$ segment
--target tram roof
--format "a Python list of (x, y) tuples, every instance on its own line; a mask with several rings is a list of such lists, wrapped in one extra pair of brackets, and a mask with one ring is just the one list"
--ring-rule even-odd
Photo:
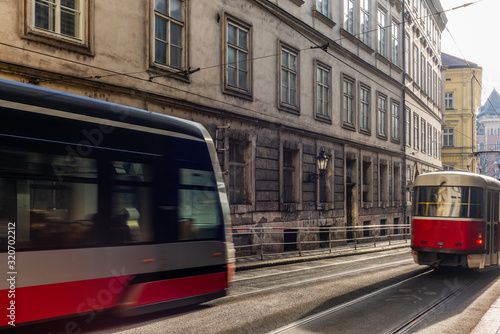
[(46, 109), (50, 109), (88, 116), (95, 118), (120, 122), (140, 125), (144, 127), (160, 129), (191, 136), (202, 140), (206, 140), (208, 134), (201, 124), (191, 121), (149, 111), (91, 98), (17, 82), (0, 78), (0, 107), (2, 107), (2, 101), (8, 101), (28, 106), (32, 106)]
[(413, 186), (435, 186), (444, 185), (465, 186), (488, 187), (500, 188), (500, 181), (488, 176), (468, 172), (452, 171), (443, 171), (439, 172), (433, 172), (419, 175), (415, 180)]

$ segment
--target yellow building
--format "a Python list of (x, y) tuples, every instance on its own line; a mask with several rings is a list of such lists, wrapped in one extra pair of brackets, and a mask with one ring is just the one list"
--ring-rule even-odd
[(443, 169), (448, 170), (467, 170), (475, 172), (477, 167), (477, 162), (473, 155), (475, 150), (476, 134), (476, 114), (477, 110), (481, 105), (481, 94), (482, 68), (476, 64), (450, 55), (442, 52), (442, 64), (446, 67), (445, 74), (445, 127), (442, 133), (442, 159)]

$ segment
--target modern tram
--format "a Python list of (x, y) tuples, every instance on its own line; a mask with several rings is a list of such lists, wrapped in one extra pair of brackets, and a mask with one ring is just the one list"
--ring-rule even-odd
[(419, 175), (415, 180), (413, 186), (412, 247), (414, 260), (418, 264), (434, 267), (449, 266), (453, 267), (478, 268), (499, 264), (499, 204), (500, 182), (493, 178), (482, 175), (464, 172), (444, 171), (446, 172), (435, 172)]
[(230, 224), (227, 197), (214, 145), (207, 130), (198, 123), (88, 98), (0, 79), (0, 256), (4, 274), (0, 284), (0, 307), (8, 315), (0, 317), (0, 326), (9, 326), (52, 318), (111, 310), (120, 315), (134, 315), (205, 302), (225, 295), (235, 270), (235, 252), (228, 229)]

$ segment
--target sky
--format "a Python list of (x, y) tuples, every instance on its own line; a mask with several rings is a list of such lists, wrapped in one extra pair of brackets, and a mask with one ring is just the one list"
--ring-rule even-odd
[[(487, 99), (495, 87), (499, 93), (500, 91), (500, 0), (440, 0), (448, 20), (447, 27), (442, 34), (442, 44), (441, 51), (456, 57), (467, 60), (476, 64), (483, 68), (482, 81), (482, 105), (484, 105)], [(449, 11), (448, 10), (468, 3), (472, 3), (469, 6)]]

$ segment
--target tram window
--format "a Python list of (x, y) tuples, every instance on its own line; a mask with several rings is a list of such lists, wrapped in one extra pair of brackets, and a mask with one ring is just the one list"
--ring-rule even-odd
[(7, 227), (9, 222), (15, 222), (16, 228), (16, 247), (20, 249), (31, 248), (58, 248), (86, 246), (89, 242), (89, 233), (93, 226), (92, 218), (97, 211), (97, 184), (35, 180), (13, 179), (2, 178), (0, 182), (0, 201), (3, 205), (0, 209), (0, 249), (4, 252), (7, 248)]
[(483, 218), (483, 189), (475, 187), (461, 187), (443, 186), (444, 187), (431, 186), (427, 187), (418, 187), (415, 189), (416, 195), (416, 200), (414, 204), (414, 211), (416, 216), (442, 217)]
[(151, 182), (152, 178), (151, 166), (146, 164), (130, 162), (114, 161), (113, 164), (113, 179), (118, 180), (126, 181), (130, 181)]
[(148, 187), (128, 186), (114, 186), (112, 192), (112, 212), (110, 230), (111, 240), (113, 244), (120, 244), (138, 242), (146, 242), (151, 241), (153, 237), (152, 216), (152, 189)]
[(35, 152), (6, 150), (0, 150), (0, 172), (5, 173), (10, 173), (30, 175), (40, 175), (56, 177), (60, 182), (66, 177), (93, 178), (97, 178), (97, 165), (96, 160), (77, 156), (77, 154), (58, 155), (46, 154)]
[(222, 223), (219, 208), (219, 202), (218, 193), (213, 173), (208, 171), (189, 169), (180, 169), (180, 184), (178, 194), (179, 199), (178, 212), (178, 240), (208, 239), (216, 239), (219, 235)]

